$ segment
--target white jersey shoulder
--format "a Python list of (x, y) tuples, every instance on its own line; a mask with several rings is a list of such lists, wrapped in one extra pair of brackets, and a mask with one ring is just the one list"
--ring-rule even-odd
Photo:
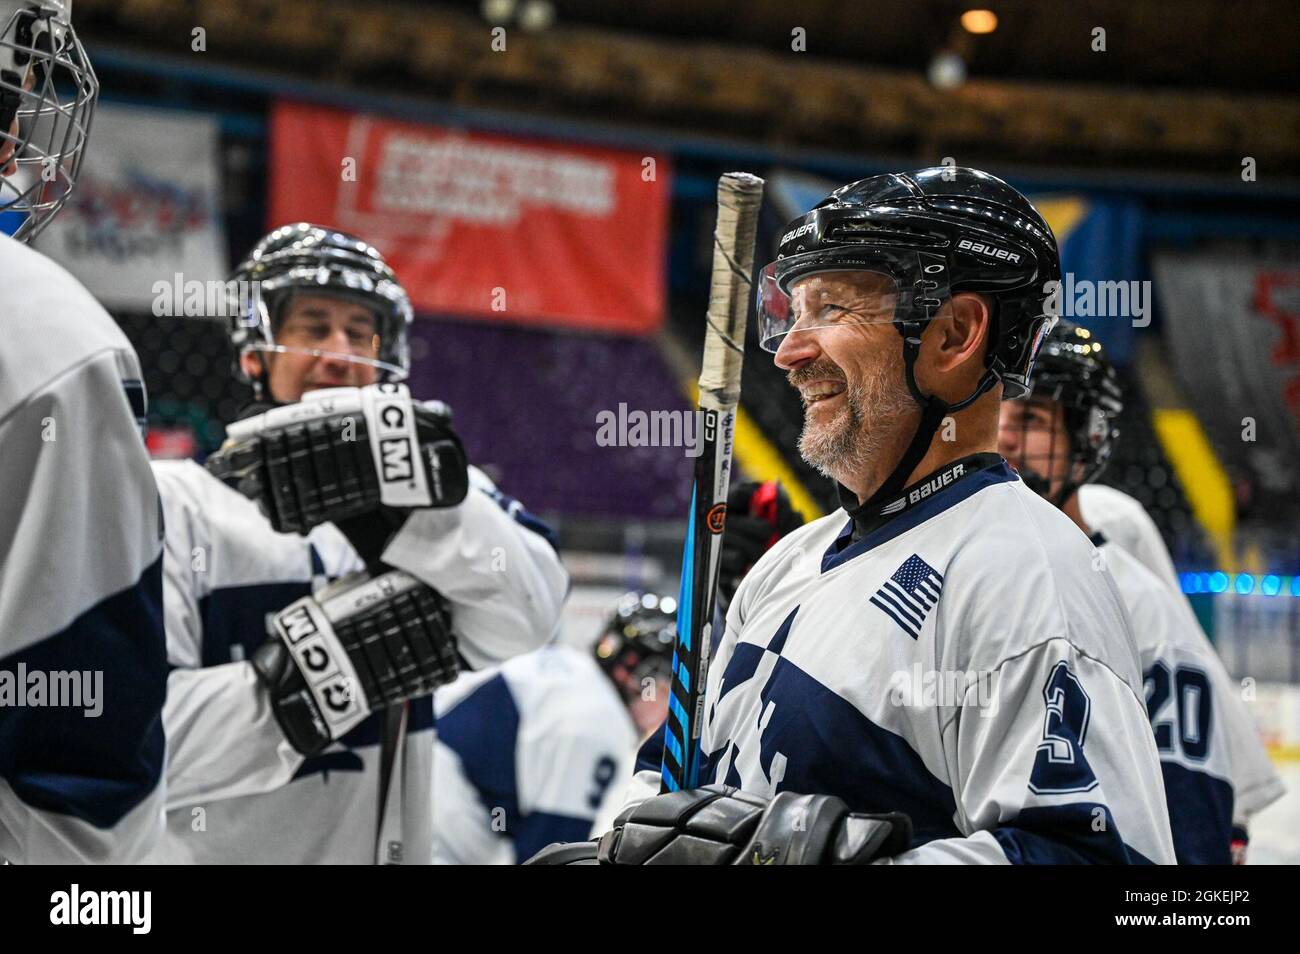
[(0, 538), (6, 542), (0, 557), (0, 657), (54, 634), (101, 600), (136, 583), (143, 571), (157, 560), (161, 548), (158, 506), (137, 417), (143, 414), (144, 390), (137, 358), (125, 336), (95, 299), (58, 264), (5, 236), (0, 236), (0, 275), (4, 275), (0, 316), (0, 479), (4, 500), (0, 505)]
[(0, 350), (0, 421), (34, 394), (97, 355), (110, 353), (125, 371), (134, 371), (138, 380), (138, 361), (125, 335), (95, 298), (64, 268), (39, 252), (0, 234), (0, 272), (4, 277), (4, 308), (0, 310), (0, 326), (5, 332), (5, 347)]
[(161, 532), (158, 503), (140, 430), (145, 398), (138, 361), (127, 339), (102, 307), (61, 266), (6, 236), (0, 236), (0, 509), (0, 674), (58, 673), (100, 681), (100, 717), (85, 718), (91, 700), (25, 706), (6, 695), (6, 680), (0, 679), (0, 791), (0, 857), (29, 862), (130, 861), (140, 858), (158, 837), (164, 736), (158, 723), (166, 679), (163, 633), (159, 624)]
[(435, 860), (444, 863), (511, 863), (524, 861), (551, 842), (587, 839), (617, 780), (629, 775), (637, 741), (631, 718), (612, 684), (588, 654), (558, 644), (519, 656), (492, 670), (469, 674), (436, 694), (437, 733), (433, 796)]
[(1138, 500), (1118, 489), (1103, 484), (1086, 484), (1078, 489), (1079, 507), (1085, 524), (1122, 547), (1144, 565), (1159, 579), (1177, 593), (1182, 593), (1172, 559), (1157, 526)]

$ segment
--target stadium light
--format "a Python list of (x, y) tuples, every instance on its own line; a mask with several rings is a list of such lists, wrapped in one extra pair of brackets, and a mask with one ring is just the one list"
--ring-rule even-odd
[(941, 51), (935, 55), (930, 64), (927, 73), (929, 81), (936, 89), (946, 92), (954, 90), (963, 85), (966, 79), (967, 71), (966, 63), (960, 55), (950, 51)]
[(994, 32), (998, 25), (998, 18), (993, 11), (986, 9), (969, 9), (962, 14), (960, 20), (962, 27), (969, 33), (980, 35)]

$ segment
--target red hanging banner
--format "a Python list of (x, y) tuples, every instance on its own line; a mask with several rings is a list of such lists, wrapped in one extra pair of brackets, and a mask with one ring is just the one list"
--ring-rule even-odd
[(352, 231), (377, 247), (391, 263), (419, 312), (485, 317), (533, 325), (589, 328), (622, 333), (650, 333), (664, 321), (669, 169), (665, 157), (507, 137), (399, 121), (284, 101), (274, 107), (271, 135), (270, 227), (301, 220)]

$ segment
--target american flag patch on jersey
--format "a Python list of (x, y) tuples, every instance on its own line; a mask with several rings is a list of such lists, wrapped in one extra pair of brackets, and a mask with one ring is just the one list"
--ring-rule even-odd
[(871, 598), (870, 602), (886, 613), (915, 640), (919, 638), (919, 632), (927, 615), (939, 598), (944, 577), (914, 553), (903, 563)]

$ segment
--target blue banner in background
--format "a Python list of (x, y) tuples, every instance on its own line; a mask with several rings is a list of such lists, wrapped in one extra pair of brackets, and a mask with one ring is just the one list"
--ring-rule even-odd
[(1093, 330), (1116, 363), (1125, 366), (1134, 358), (1135, 330), (1147, 326), (1153, 319), (1152, 284), (1141, 280), (1143, 272), (1141, 250), (1142, 212), (1137, 202), (1087, 197), (1034, 196), (1030, 197), (1052, 227), (1060, 247), (1062, 268), (1061, 315)]

